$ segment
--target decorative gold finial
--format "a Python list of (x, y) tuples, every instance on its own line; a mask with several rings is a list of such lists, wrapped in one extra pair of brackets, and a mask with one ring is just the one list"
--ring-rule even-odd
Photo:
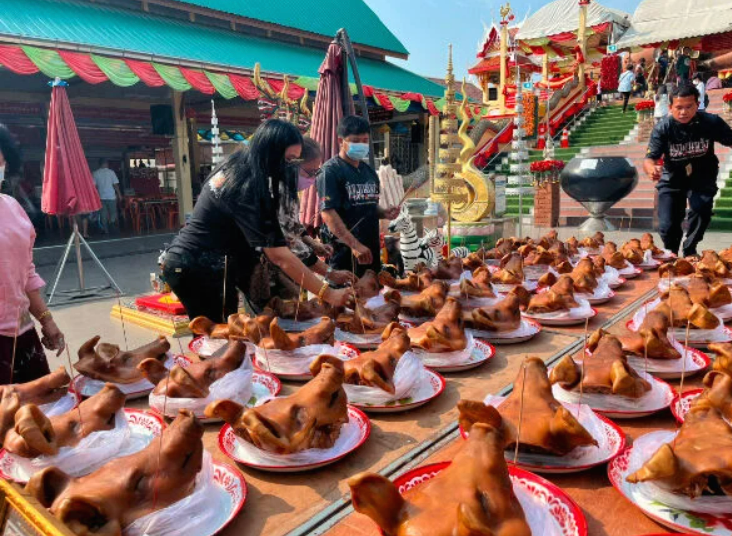
[(452, 44), (448, 44), (448, 64), (447, 68), (448, 74), (452, 74), (453, 72), (453, 61), (452, 48)]
[(502, 23), (507, 23), (509, 19), (509, 17), (511, 13), (511, 7), (509, 2), (508, 1), (505, 5), (500, 7), (500, 14), (502, 18)]

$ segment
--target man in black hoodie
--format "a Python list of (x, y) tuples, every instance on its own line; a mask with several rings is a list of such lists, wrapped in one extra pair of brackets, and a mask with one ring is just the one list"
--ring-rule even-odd
[(683, 237), (682, 224), (686, 214), (687, 202), (689, 207), (687, 236), (683, 244), (683, 256), (697, 256), (697, 245), (702, 239), (712, 217), (713, 201), (718, 189), (716, 183), (719, 170), (719, 162), (714, 152), (714, 142), (732, 147), (732, 129), (720, 117), (699, 110), (699, 93), (693, 85), (683, 84), (672, 91), (670, 114), (656, 125), (651, 135), (643, 169), (653, 181), (657, 181), (659, 229), (665, 248), (677, 254)]

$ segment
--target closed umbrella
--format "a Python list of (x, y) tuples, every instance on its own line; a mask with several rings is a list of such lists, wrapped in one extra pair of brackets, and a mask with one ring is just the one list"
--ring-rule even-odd
[[(52, 92), (49, 110), (41, 209), (46, 214), (72, 217), (97, 211), (101, 208), (101, 202), (83, 151), (66, 91), (66, 84), (57, 78), (52, 84)], [(64, 267), (73, 245), (75, 249), (79, 280), (79, 289), (70, 292), (75, 298), (94, 296), (99, 289), (85, 289), (81, 248), (82, 244), (93, 259), (99, 266), (111, 284), (119, 292), (121, 291), (79, 232), (76, 218), (73, 218), (73, 231), (54, 275), (54, 283), (50, 290), (48, 303), (52, 302)]]

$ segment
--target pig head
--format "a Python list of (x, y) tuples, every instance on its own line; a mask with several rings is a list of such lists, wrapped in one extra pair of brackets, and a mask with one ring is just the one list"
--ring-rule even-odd
[(96, 380), (124, 384), (130, 384), (144, 379), (141, 373), (136, 366), (145, 359), (153, 359), (163, 363), (166, 358), (166, 353), (170, 348), (170, 344), (164, 336), (160, 336), (154, 341), (146, 345), (131, 351), (121, 351), (119, 346), (106, 343), (97, 344), (101, 338), (97, 336), (83, 344), (78, 352), (79, 360), (73, 367), (81, 374)]

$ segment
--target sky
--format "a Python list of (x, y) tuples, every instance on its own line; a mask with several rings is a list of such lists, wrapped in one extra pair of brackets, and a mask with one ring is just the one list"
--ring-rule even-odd
[[(364, 0), (405, 46), (410, 53), (410, 58), (407, 62), (390, 58), (394, 62), (424, 76), (443, 77), (446, 69), (448, 43), (452, 43), (455, 72), (458, 79), (467, 75), (467, 69), (475, 63), (478, 45), (484, 33), (484, 25), (490, 26), (492, 19), (500, 20), (499, 7), (507, 0)], [(510, 2), (517, 20), (522, 20), (527, 12), (535, 12), (550, 0), (514, 0)], [(632, 13), (639, 4), (639, 0), (602, 0), (602, 5)]]

